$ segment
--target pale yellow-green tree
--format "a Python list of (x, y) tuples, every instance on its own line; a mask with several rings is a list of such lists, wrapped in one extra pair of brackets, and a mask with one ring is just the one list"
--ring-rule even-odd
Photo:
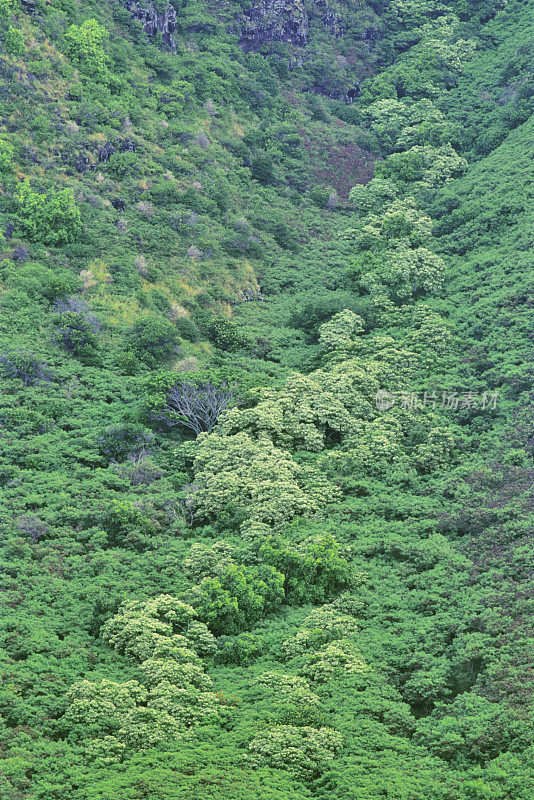
[[(104, 624), (101, 633), (102, 637), (120, 652), (132, 656), (141, 661), (152, 656), (157, 647), (169, 647), (182, 644), (193, 649), (200, 635), (205, 640), (201, 647), (205, 651), (214, 649), (214, 638), (203, 624), (195, 620), (197, 613), (192, 607), (169, 595), (159, 595), (146, 601), (126, 601), (120, 607), (116, 615)], [(173, 631), (179, 631), (181, 635), (175, 635)]]
[(432, 363), (436, 357), (448, 355), (453, 352), (458, 341), (455, 337), (451, 325), (445, 319), (426, 305), (420, 305), (414, 310), (411, 323), (406, 335), (406, 339), (411, 349), (419, 353), (422, 360), (426, 360)]
[(320, 457), (319, 466), (329, 475), (359, 476), (370, 475), (380, 476), (385, 474), (389, 469), (394, 468), (403, 470), (408, 469), (409, 459), (403, 447), (404, 434), (402, 426), (395, 411), (388, 413), (384, 413), (374, 421), (361, 421), (353, 434), (346, 439), (341, 448), (329, 451)]
[(150, 708), (166, 713), (184, 727), (189, 729), (202, 722), (216, 718), (220, 710), (220, 703), (218, 695), (211, 690), (179, 686), (168, 680), (162, 680), (150, 690), (147, 705)]
[(366, 184), (358, 184), (352, 188), (349, 194), (349, 199), (354, 206), (360, 218), (372, 212), (376, 212), (390, 205), (397, 197), (399, 193), (399, 189), (393, 181), (383, 178), (376, 177)]
[(83, 680), (73, 685), (66, 696), (69, 704), (63, 720), (68, 724), (83, 724), (107, 734), (120, 728), (124, 717), (140, 703), (146, 702), (147, 696), (147, 689), (135, 680), (121, 683), (103, 679), (96, 682)]
[(380, 304), (392, 300), (396, 302), (410, 300), (419, 296), (439, 291), (443, 285), (446, 265), (442, 258), (425, 247), (411, 248), (404, 239), (394, 248), (390, 248), (382, 254), (379, 267), (372, 272), (362, 275), (360, 282), (362, 286), (366, 287), (372, 297)]
[(458, 38), (457, 33), (460, 23), (459, 18), (453, 14), (446, 14), (431, 22), (427, 22), (421, 27), (422, 41), (413, 49), (424, 63), (428, 63), (433, 66), (449, 69), (461, 74), (465, 65), (472, 57), (476, 48), (475, 40)]
[(318, 695), (312, 691), (308, 682), (301, 676), (277, 672), (269, 672), (261, 674), (255, 678), (254, 683), (260, 686), (266, 687), (271, 690), (278, 703), (290, 703), (295, 705), (312, 706), (318, 706), (320, 702)]
[(414, 455), (414, 460), (417, 466), (424, 472), (429, 472), (443, 468), (450, 464), (451, 459), (455, 446), (455, 437), (451, 430), (445, 427), (437, 427), (432, 429), (429, 433), (427, 441), (416, 448)]
[(205, 624), (195, 619), (196, 613), (192, 607), (169, 595), (160, 595), (145, 601), (125, 601), (114, 617), (106, 622), (102, 629), (102, 637), (119, 651), (139, 661), (144, 684), (134, 681), (122, 683), (104, 680), (96, 683), (84, 680), (74, 685), (68, 695), (69, 704), (63, 722), (70, 727), (84, 723), (97, 738), (89, 744), (88, 755), (102, 763), (110, 763), (122, 757), (125, 750), (145, 748), (162, 741), (191, 735), (194, 725), (218, 714), (220, 704), (218, 696), (212, 691), (212, 680), (205, 674), (200, 654), (211, 654), (215, 648), (215, 640)]
[(343, 742), (342, 736), (337, 732), (327, 727), (318, 728), (303, 726), (280, 725), (266, 729), (258, 734), (250, 743), (248, 761), (255, 766), (261, 766), (265, 765), (290, 771), (300, 778), (307, 779), (312, 778), (317, 775), (326, 764), (333, 759), (342, 746)]
[(357, 621), (350, 615), (341, 613), (331, 604), (321, 606), (315, 610), (303, 620), (296, 634), (284, 641), (281, 646), (281, 651), (287, 659), (315, 650), (333, 641), (338, 639), (356, 636), (360, 628)]
[(451, 141), (455, 131), (454, 124), (450, 122), (440, 109), (430, 99), (424, 98), (410, 105), (406, 123), (397, 139), (395, 149), (401, 151), (417, 145), (430, 145), (434, 147), (439, 147)]
[(354, 352), (357, 352), (361, 344), (358, 338), (360, 334), (364, 332), (364, 323), (361, 317), (348, 309), (344, 309), (319, 327), (319, 345), (321, 353), (325, 353), (334, 351), (340, 354), (347, 356)]
[(347, 350), (359, 351), (363, 344), (358, 341), (358, 328), (354, 327), (351, 335), (352, 320), (345, 330), (342, 325), (345, 312), (340, 313), (341, 320), (321, 331), (322, 355), (328, 363), (324, 368), (305, 375), (294, 373), (288, 377), (282, 387), (262, 389), (258, 394), (258, 403), (252, 409), (233, 409), (223, 416), (216, 430), (230, 436), (243, 430), (256, 440), (268, 440), (277, 446), (293, 450), (300, 449), (320, 452), (328, 443), (328, 437), (335, 433), (342, 436), (351, 431), (355, 420), (370, 418), (373, 412), (373, 398), (379, 386), (378, 376), (382, 374), (383, 366), (374, 361), (372, 352), (368, 359), (348, 358)]
[(415, 247), (421, 246), (430, 238), (432, 229), (432, 219), (419, 209), (412, 197), (407, 196), (391, 203), (379, 214), (373, 213), (366, 216), (357, 228), (348, 228), (342, 233), (343, 238), (353, 241), (357, 250), (371, 249), (376, 250), (386, 249), (391, 246), (396, 246), (404, 241), (410, 246)]
[(206, 577), (221, 574), (230, 564), (235, 563), (236, 546), (224, 540), (216, 541), (209, 545), (199, 542), (194, 542), (191, 547), (187, 556), (182, 563), (182, 569), (185, 575), (195, 583)]
[(412, 186), (420, 186), (424, 188), (437, 188), (455, 177), (459, 177), (467, 168), (467, 161), (458, 155), (449, 142), (439, 147), (434, 147), (430, 145), (416, 145), (400, 153), (395, 153), (391, 155), (377, 167), (377, 173), (384, 178)]
[(274, 526), (280, 525), (297, 516), (310, 516), (324, 510), (327, 504), (339, 496), (338, 489), (316, 470), (296, 463), (288, 452), (274, 446), (268, 438), (254, 441), (248, 433), (240, 432), (233, 435), (215, 433), (201, 434), (196, 441), (196, 457), (194, 463), (196, 489), (191, 498), (195, 505), (197, 516), (209, 518), (227, 510), (230, 505), (244, 510), (248, 519), (253, 519)]
[(344, 638), (336, 640), (316, 651), (309, 651), (305, 657), (301, 670), (303, 675), (318, 683), (325, 683), (338, 676), (344, 676), (369, 673), (372, 668), (365, 662), (359, 649), (352, 640)]

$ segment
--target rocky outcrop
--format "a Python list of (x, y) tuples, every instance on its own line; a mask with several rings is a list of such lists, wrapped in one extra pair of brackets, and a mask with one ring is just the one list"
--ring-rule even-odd
[(144, 0), (125, 0), (124, 4), (131, 16), (131, 17), (140, 21), (144, 30), (149, 37), (154, 37), (158, 32), (161, 33), (164, 45), (172, 51), (176, 51), (176, 45), (172, 36), (177, 26), (177, 17), (176, 12), (173, 6), (169, 5), (161, 12), (158, 12), (152, 2), (144, 2)]
[(304, 0), (260, 0), (260, 2), (250, 8), (246, 13), (247, 21), (241, 37), (241, 44), (247, 49), (255, 49), (265, 42), (283, 41), (292, 43), (299, 46), (305, 46), (308, 40), (309, 30), (308, 14), (305, 7)]
[(106, 163), (111, 156), (112, 155), (117, 152), (136, 152), (137, 146), (131, 139), (118, 139), (116, 140), (106, 142), (103, 146), (99, 146), (96, 153), (97, 158), (99, 163)]
[(257, 284), (253, 285), (248, 285), (237, 291), (237, 302), (263, 302), (264, 300), (261, 290)]
[(265, 42), (288, 42), (300, 47), (306, 46), (309, 36), (309, 8), (313, 3), (315, 14), (330, 32), (337, 37), (342, 35), (343, 31), (340, 17), (334, 10), (329, 0), (260, 0), (245, 12), (246, 22), (241, 33), (241, 46), (247, 50), (256, 50)]
[(339, 37), (343, 35), (343, 30), (341, 17), (334, 10), (329, 0), (315, 0), (315, 6), (319, 9), (321, 18), (323, 23), (334, 37)]

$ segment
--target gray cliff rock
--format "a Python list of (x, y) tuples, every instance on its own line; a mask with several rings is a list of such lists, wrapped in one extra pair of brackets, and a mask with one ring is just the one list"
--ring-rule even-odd
[(175, 9), (171, 5), (167, 5), (163, 12), (158, 12), (152, 2), (144, 2), (144, 0), (125, 0), (124, 4), (133, 19), (138, 19), (141, 23), (144, 30), (149, 37), (154, 37), (157, 32), (161, 32), (164, 45), (173, 51), (176, 51), (176, 45), (172, 36), (177, 26), (177, 17)]
[(343, 33), (341, 19), (334, 9), (329, 0), (260, 0), (245, 12), (247, 20), (241, 32), (241, 44), (245, 49), (254, 50), (266, 42), (288, 42), (300, 47), (304, 47), (308, 44), (309, 32), (309, 11), (313, 5), (315, 14), (334, 36), (339, 38)]

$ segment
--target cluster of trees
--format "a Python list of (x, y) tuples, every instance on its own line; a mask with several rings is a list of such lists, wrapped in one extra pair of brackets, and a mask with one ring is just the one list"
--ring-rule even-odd
[(129, 748), (144, 748), (169, 739), (181, 738), (196, 724), (217, 715), (220, 700), (212, 690), (212, 681), (204, 672), (200, 656), (212, 654), (216, 646), (214, 637), (205, 625), (195, 620), (196, 614), (192, 607), (168, 595), (160, 595), (146, 602), (129, 600), (120, 607), (117, 615), (106, 622), (101, 631), (102, 638), (119, 651), (139, 661), (143, 684), (135, 680), (119, 683), (103, 679), (98, 682), (83, 680), (72, 687), (68, 695), (68, 706), (62, 721), (71, 734), (85, 739), (93, 737), (87, 744), (89, 757), (107, 763), (122, 759)]

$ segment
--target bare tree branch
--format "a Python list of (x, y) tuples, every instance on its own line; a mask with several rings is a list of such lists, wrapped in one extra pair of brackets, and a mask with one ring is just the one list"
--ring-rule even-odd
[(168, 393), (165, 406), (160, 410), (152, 413), (152, 419), (163, 422), (171, 427), (181, 425), (191, 430), (197, 435), (202, 432), (208, 432), (212, 430), (221, 414), (228, 409), (242, 404), (239, 398), (238, 387), (227, 383), (215, 383), (209, 380), (201, 381), (188, 380), (184, 378), (177, 382)]

